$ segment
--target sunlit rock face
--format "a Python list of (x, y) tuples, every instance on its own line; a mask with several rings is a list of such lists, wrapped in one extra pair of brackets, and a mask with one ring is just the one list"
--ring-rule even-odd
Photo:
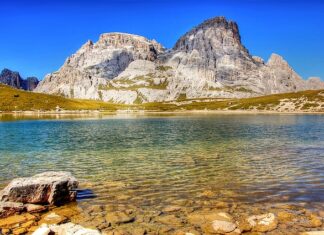
[(80, 48), (74, 55), (70, 56), (59, 70), (46, 76), (36, 89), (37, 92), (63, 95), (68, 97), (94, 99), (113, 102), (130, 104), (135, 103), (163, 101), (180, 100), (188, 98), (238, 98), (258, 96), (269, 94), (289, 92), (311, 89), (319, 89), (324, 88), (324, 83), (315, 77), (306, 81), (301, 78), (280, 55), (273, 54), (268, 61), (264, 62), (262, 58), (250, 55), (248, 51), (242, 44), (237, 24), (222, 17), (217, 17), (205, 21), (182, 36), (171, 50), (164, 50), (163, 46), (154, 40), (149, 40), (141, 36), (121, 33), (112, 33), (102, 34), (96, 43), (89, 41)]
[(57, 94), (69, 97), (79, 98), (100, 99), (99, 86), (104, 85), (110, 80), (118, 76), (121, 72), (125, 70), (132, 61), (139, 60), (143, 60), (154, 61), (159, 53), (164, 50), (162, 46), (153, 40), (151, 41), (141, 36), (119, 33), (109, 33), (101, 35), (99, 40), (95, 43), (89, 41), (82, 46), (78, 51), (67, 59), (62, 67), (57, 72), (47, 75), (35, 91), (53, 94)]

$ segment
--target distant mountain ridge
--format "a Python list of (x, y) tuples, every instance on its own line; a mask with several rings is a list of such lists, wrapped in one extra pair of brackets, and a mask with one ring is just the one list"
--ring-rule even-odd
[(5, 69), (2, 70), (0, 74), (0, 83), (19, 89), (27, 90), (28, 91), (33, 91), (36, 87), (38, 85), (39, 81), (36, 77), (28, 77), (25, 79), (22, 78), (18, 72), (15, 72), (5, 68)]
[(282, 57), (274, 53), (266, 63), (259, 57), (251, 55), (247, 49), (242, 45), (238, 26), (235, 22), (227, 20), (223, 17), (216, 17), (205, 21), (185, 34), (177, 41), (172, 49), (167, 50), (160, 44), (154, 40), (150, 40), (141, 36), (124, 33), (108, 33), (102, 34), (97, 42), (88, 41), (74, 54), (68, 58), (59, 70), (46, 76), (34, 91), (60, 95), (72, 98), (93, 99), (127, 104), (203, 98), (242, 98), (305, 90), (324, 89), (324, 83), (317, 78), (312, 78), (304, 81), (289, 65)]

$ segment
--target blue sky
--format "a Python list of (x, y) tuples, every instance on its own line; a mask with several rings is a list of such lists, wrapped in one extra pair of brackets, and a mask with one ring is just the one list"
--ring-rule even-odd
[(101, 33), (108, 32), (126, 32), (142, 35), (151, 39), (155, 39), (168, 48), (172, 47), (179, 37), (194, 26), (209, 18), (221, 15), (237, 22), (239, 26), (243, 43), (249, 50), (252, 55), (257, 55), (267, 60), (272, 52), (282, 55), (302, 77), (319, 76), (324, 81), (324, 1), (316, 0), (300, 1), (280, 0), (244, 0), (210, 1), (204, 0), (192, 1), (153, 0), (147, 1), (123, 0), (119, 1), (87, 0), (29, 1), (2, 0), (0, 6), (1, 11), (0, 22), (1, 33), (0, 42), (0, 69), (6, 67), (20, 72), (24, 77), (33, 75), (42, 79), (45, 74), (57, 70), (64, 62), (67, 57), (73, 53), (84, 43), (89, 39), (96, 41)]

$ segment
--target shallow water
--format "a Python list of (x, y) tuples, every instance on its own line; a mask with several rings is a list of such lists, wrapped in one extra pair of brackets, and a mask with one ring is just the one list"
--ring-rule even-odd
[(293, 202), (323, 203), (324, 199), (324, 115), (268, 115), (237, 114), (233, 115), (221, 114), (178, 114), (176, 115), (158, 115), (62, 116), (30, 117), (21, 116), (17, 117), (0, 115), (0, 185), (3, 186), (17, 176), (28, 176), (48, 170), (62, 170), (71, 171), (82, 183), (82, 189), (90, 189), (94, 194), (83, 191), (80, 195), (80, 204), (84, 201), (83, 195), (93, 204), (131, 204), (142, 208), (149, 207), (162, 207), (172, 202), (187, 199), (196, 200), (207, 194), (208, 198), (246, 202)]

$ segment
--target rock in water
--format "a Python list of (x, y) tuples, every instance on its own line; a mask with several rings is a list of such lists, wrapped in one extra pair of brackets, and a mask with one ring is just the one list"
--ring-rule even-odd
[(73, 234), (78, 235), (76, 234), (85, 235), (100, 235), (101, 233), (97, 230), (86, 228), (82, 227), (82, 226), (71, 223), (65, 223), (67, 224), (57, 225), (53, 225), (48, 227), (52, 230), (51, 231), (55, 232), (55, 234), (62, 235)]
[(41, 225), (32, 235), (46, 235), (50, 234), (65, 235), (100, 235), (101, 233), (97, 230), (85, 228), (79, 225), (78, 225), (71, 223), (65, 223), (67, 224), (55, 225), (51, 225), (49, 226), (46, 224)]
[(31, 177), (21, 178), (14, 179), (8, 186), (4, 188), (0, 194), (0, 201), (7, 202), (18, 202), (23, 203), (42, 204), (59, 205), (68, 202), (74, 201), (76, 198), (76, 188), (78, 187), (78, 183), (76, 179), (68, 172), (47, 172), (38, 174)]
[(208, 211), (202, 211), (200, 212), (198, 211), (188, 215), (188, 222), (194, 225), (199, 226), (200, 226), (204, 233), (205, 234), (224, 234), (232, 232), (235, 234), (236, 233), (240, 233), (240, 229), (237, 229), (237, 225), (234, 220), (232, 216), (225, 212), (220, 212), (214, 211), (216, 212)]
[(132, 222), (135, 220), (135, 216), (131, 214), (129, 214), (123, 211), (117, 211), (115, 212), (109, 212), (106, 216), (105, 218), (108, 223), (113, 224), (120, 224)]
[(250, 216), (247, 220), (250, 225), (252, 226), (252, 230), (258, 232), (266, 232), (271, 231), (277, 228), (278, 223), (278, 219), (276, 217), (273, 213), (266, 213), (268, 214), (256, 215)]

